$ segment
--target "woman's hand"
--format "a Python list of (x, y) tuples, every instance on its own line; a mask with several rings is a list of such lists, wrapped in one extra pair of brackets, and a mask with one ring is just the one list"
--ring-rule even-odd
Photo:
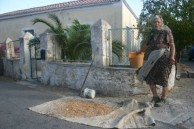
[(170, 64), (174, 65), (175, 63), (175, 58), (174, 57), (170, 57)]
[(173, 64), (171, 65), (175, 64), (175, 47), (174, 43), (171, 43), (170, 46), (170, 64)]

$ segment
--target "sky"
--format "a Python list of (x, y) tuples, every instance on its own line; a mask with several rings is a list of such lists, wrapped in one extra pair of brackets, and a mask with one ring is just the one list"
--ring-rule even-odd
[[(53, 4), (66, 2), (71, 1), (77, 1), (75, 0), (0, 0), (0, 14), (9, 12), (19, 10), (26, 9), (30, 8), (43, 6)], [(143, 0), (126, 0), (126, 1), (132, 9), (137, 16), (138, 17), (139, 17), (143, 4)]]

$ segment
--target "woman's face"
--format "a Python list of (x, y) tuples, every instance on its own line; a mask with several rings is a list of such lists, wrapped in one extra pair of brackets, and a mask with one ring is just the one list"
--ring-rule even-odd
[(160, 18), (156, 18), (154, 21), (153, 25), (155, 29), (160, 29), (161, 25), (162, 25), (161, 20)]

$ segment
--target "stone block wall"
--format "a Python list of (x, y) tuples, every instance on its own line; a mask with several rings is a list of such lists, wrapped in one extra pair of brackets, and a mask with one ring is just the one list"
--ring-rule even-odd
[(135, 83), (134, 72), (135, 74), (135, 69), (131, 68), (124, 68), (104, 67), (100, 67), (92, 66), (87, 77), (86, 76), (90, 66), (89, 64), (67, 64), (59, 62), (52, 62), (45, 64), (44, 68), (42, 70), (42, 74), (41, 81), (44, 85), (59, 86), (67, 87), (73, 89), (80, 90), (85, 78), (86, 80), (84, 86), (84, 88), (88, 88), (96, 90), (97, 94), (100, 94), (108, 96), (127, 96), (141, 93), (145, 93), (144, 86), (140, 86), (133, 84)]
[(20, 59), (11, 59), (7, 60), (9, 59), (4, 59), (4, 76), (6, 76), (12, 78), (14, 80), (21, 80), (21, 76), (20, 65)]

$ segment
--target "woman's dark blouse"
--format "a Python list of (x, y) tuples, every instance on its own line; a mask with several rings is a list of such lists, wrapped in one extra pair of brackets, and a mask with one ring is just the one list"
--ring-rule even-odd
[(156, 50), (160, 48), (156, 45), (160, 44), (163, 44), (167, 47), (169, 47), (170, 43), (174, 43), (173, 35), (172, 34), (170, 29), (165, 29), (157, 30), (153, 29), (150, 33), (147, 44), (148, 45), (153, 49), (151, 50)]

